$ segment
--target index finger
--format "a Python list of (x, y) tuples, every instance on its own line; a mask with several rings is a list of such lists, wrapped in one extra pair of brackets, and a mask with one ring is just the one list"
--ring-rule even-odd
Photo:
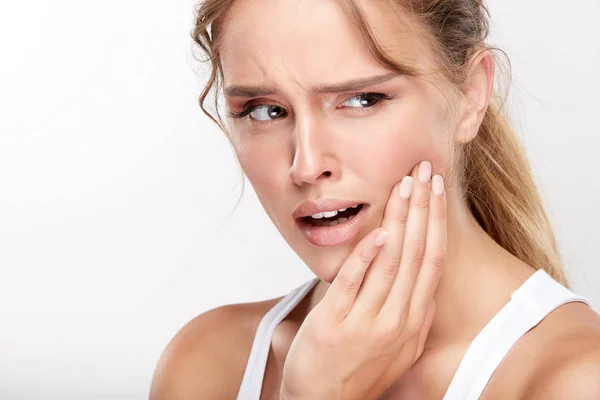
[(345, 318), (351, 310), (364, 279), (367, 270), (389, 236), (389, 233), (382, 228), (377, 228), (361, 240), (343, 263), (337, 275), (321, 301), (320, 305), (326, 308), (330, 315), (337, 316), (341, 319)]

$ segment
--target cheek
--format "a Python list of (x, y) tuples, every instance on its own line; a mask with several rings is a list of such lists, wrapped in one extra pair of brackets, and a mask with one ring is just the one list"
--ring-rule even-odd
[(263, 138), (251, 137), (247, 134), (236, 134), (235, 138), (232, 142), (236, 156), (245, 174), (254, 187), (266, 188), (270, 186), (275, 174), (274, 172), (280, 169), (278, 165), (281, 161), (281, 150), (276, 151), (279, 145), (275, 143), (271, 143)]
[(383, 185), (389, 187), (409, 173), (415, 165), (424, 160), (430, 160), (439, 170), (445, 151), (443, 132), (437, 119), (423, 113), (416, 108), (415, 112), (398, 114), (379, 121), (371, 129), (372, 134), (364, 139), (354, 150), (348, 152), (348, 165), (355, 165), (355, 172), (366, 182)]
[(431, 149), (426, 140), (411, 141), (408, 137), (413, 132), (403, 132), (399, 129), (394, 129), (380, 134), (386, 138), (363, 147), (360, 156), (360, 163), (362, 167), (359, 172), (367, 182), (386, 184), (392, 181), (398, 181), (405, 175), (420, 161), (429, 156)]
[(277, 143), (270, 144), (264, 143), (245, 143), (244, 145), (234, 144), (234, 149), (240, 165), (253, 188), (258, 198), (269, 217), (277, 224), (277, 217), (272, 213), (278, 204), (277, 199), (283, 198), (284, 192), (290, 185), (289, 168), (289, 160), (286, 160), (285, 152), (281, 151), (282, 145)]

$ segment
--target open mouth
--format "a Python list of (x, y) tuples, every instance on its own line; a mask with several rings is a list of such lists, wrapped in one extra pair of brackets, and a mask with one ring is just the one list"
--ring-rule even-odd
[(351, 220), (359, 213), (363, 206), (363, 204), (359, 204), (356, 206), (352, 207), (335, 211), (328, 212), (316, 214), (312, 216), (302, 217), (301, 220), (306, 223), (310, 225), (317, 226), (333, 226), (344, 223)]
[(308, 242), (317, 247), (328, 247), (345, 245), (353, 240), (360, 232), (367, 220), (369, 215), (370, 205), (366, 203), (354, 205), (353, 206), (332, 211), (322, 212), (308, 216), (300, 217), (295, 220), (298, 227)]

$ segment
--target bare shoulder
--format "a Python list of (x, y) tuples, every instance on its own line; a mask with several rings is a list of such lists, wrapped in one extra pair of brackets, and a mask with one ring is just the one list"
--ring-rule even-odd
[(261, 319), (270, 308), (274, 306), (282, 297), (260, 302), (228, 305), (213, 309), (198, 316), (189, 322), (177, 333), (164, 350), (155, 370), (150, 392), (150, 400), (171, 400), (201, 398), (235, 398), (239, 389), (256, 331)]
[(575, 400), (600, 399), (600, 315), (582, 302), (572, 302), (561, 306), (540, 323), (540, 329), (532, 339), (539, 341), (536, 352), (538, 357), (522, 393), (522, 399), (571, 399)]

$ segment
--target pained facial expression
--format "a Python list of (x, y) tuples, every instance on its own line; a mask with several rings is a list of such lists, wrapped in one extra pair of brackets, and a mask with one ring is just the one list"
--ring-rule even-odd
[[(232, 142), (240, 163), (266, 212), (289, 245), (321, 279), (331, 282), (345, 259), (362, 237), (381, 224), (385, 206), (393, 186), (421, 160), (431, 160), (435, 172), (444, 173), (452, 147), (446, 99), (432, 80), (400, 75), (389, 77), (391, 71), (378, 64), (357, 28), (335, 0), (246, 0), (235, 3), (222, 30), (221, 60), (228, 111), (235, 113), (253, 110), (241, 118), (227, 118)], [(293, 215), (298, 206), (306, 200), (318, 201), (326, 198), (347, 200), (364, 205), (354, 235), (343, 243), (336, 245), (314, 244)], [(378, 41), (395, 60), (412, 66), (425, 74), (435, 66), (415, 32), (375, 2), (367, 1), (363, 6)], [(388, 75), (388, 79), (354, 88), (333, 87), (352, 81)], [(233, 86), (265, 89), (252, 93), (247, 90), (227, 91)]]

